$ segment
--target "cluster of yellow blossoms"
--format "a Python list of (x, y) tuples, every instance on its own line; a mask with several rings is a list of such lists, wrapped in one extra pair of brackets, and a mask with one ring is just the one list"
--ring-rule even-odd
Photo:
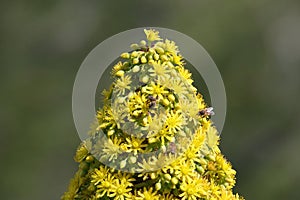
[(70, 183), (68, 190), (63, 196), (62, 200), (85, 199), (95, 200), (99, 199), (136, 200), (155, 200), (162, 199), (173, 200), (178, 199), (194, 200), (198, 199), (209, 200), (233, 200), (244, 199), (237, 194), (233, 194), (232, 189), (235, 184), (235, 171), (221, 153), (218, 147), (219, 141), (219, 134), (213, 125), (208, 114), (198, 112), (208, 108), (202, 97), (192, 83), (191, 73), (184, 67), (185, 63), (174, 42), (167, 39), (163, 41), (156, 30), (145, 30), (147, 41), (142, 40), (139, 44), (131, 44), (132, 51), (122, 54), (119, 62), (113, 67), (112, 74), (115, 79), (109, 90), (104, 91), (104, 107), (97, 112), (97, 127), (91, 132), (90, 137), (80, 145), (74, 158), (79, 163), (79, 169)]

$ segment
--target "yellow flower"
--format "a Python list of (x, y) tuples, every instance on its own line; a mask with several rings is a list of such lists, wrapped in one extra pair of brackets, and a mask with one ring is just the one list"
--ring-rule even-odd
[(95, 185), (99, 184), (99, 183), (105, 179), (109, 171), (109, 170), (106, 166), (102, 166), (102, 164), (99, 169), (94, 169), (96, 170), (92, 173), (91, 178), (92, 178), (91, 181)]
[(84, 143), (82, 143), (78, 148), (76, 152), (76, 156), (75, 154), (74, 158), (76, 162), (81, 162), (88, 154), (89, 153)]
[(167, 52), (171, 53), (171, 55), (177, 55), (178, 51), (178, 47), (176, 45), (174, 41), (171, 41), (167, 39), (166, 38), (165, 42), (158, 42), (154, 45), (157, 47), (160, 47), (164, 49)]
[(148, 30), (144, 29), (144, 34), (145, 32), (148, 41), (151, 42), (155, 41), (162, 40), (159, 35), (159, 32), (154, 30), (155, 29), (150, 29)]
[(163, 95), (169, 93), (163, 85), (157, 84), (152, 81), (149, 86), (146, 86), (145, 88), (145, 92), (151, 95), (155, 98), (161, 100), (165, 99), (164, 98)]
[(130, 90), (130, 85), (132, 81), (131, 82), (131, 77), (127, 75), (128, 76), (122, 76), (116, 80), (114, 89), (117, 93), (118, 94), (124, 95), (125, 93), (125, 89)]
[(123, 140), (116, 138), (118, 137), (113, 137), (113, 139), (109, 138), (105, 141), (103, 148), (103, 152), (109, 157), (109, 161), (117, 159), (119, 154), (122, 153), (121, 148), (120, 150), (120, 145), (122, 141)]
[[(114, 65), (111, 75), (115, 78), (113, 83), (108, 90), (104, 92), (103, 108), (97, 112), (96, 120), (88, 139), (81, 144), (76, 152), (75, 159), (79, 163), (79, 169), (70, 183), (68, 190), (61, 199), (65, 200), (82, 199), (153, 200), (174, 200), (178, 199), (187, 200), (243, 200), (241, 196), (232, 193), (232, 188), (235, 184), (235, 178), (236, 172), (222, 154), (219, 148), (219, 135), (210, 118), (199, 115), (199, 111), (207, 107), (202, 96), (193, 85), (192, 75), (190, 71), (184, 67), (184, 59), (180, 53), (174, 41), (162, 40), (156, 30), (144, 30), (147, 39), (131, 46), (134, 50), (130, 52), (125, 52), (121, 56), (122, 61)], [(104, 165), (107, 161), (111, 163), (110, 168)], [(102, 129), (104, 135), (100, 134)]]
[(198, 149), (199, 151), (199, 147), (196, 148), (195, 146), (190, 146), (189, 149), (188, 147), (184, 153), (184, 157), (185, 155), (186, 160), (193, 162), (197, 162), (200, 163), (199, 153)]
[(183, 66), (184, 65), (183, 58), (181, 55), (173, 55), (173, 63), (179, 66)]
[(74, 178), (71, 179), (68, 189), (68, 192), (67, 192), (63, 195), (61, 199), (64, 200), (68, 200), (75, 199), (77, 195), (77, 193), (80, 187), (81, 183), (81, 181), (79, 173), (77, 172), (74, 177)]
[(123, 63), (121, 62), (119, 62), (113, 66), (112, 75), (116, 75), (116, 73), (122, 69), (123, 69)]
[[(112, 118), (110, 121), (110, 123), (114, 126), (116, 125), (120, 130), (121, 124), (125, 124), (125, 120), (124, 120), (127, 115), (128, 111), (128, 108), (126, 102), (125, 103), (121, 103), (117, 102), (120, 101), (121, 97), (117, 97), (112, 104), (112, 106), (110, 110), (111, 111), (110, 114)], [(114, 128), (113, 126), (112, 128)]]
[(112, 197), (114, 197), (115, 200), (125, 200), (125, 198), (129, 198), (131, 197), (131, 193), (129, 192), (133, 189), (129, 187), (133, 184), (125, 180), (121, 180), (117, 179), (116, 180), (112, 186), (111, 189), (111, 193), (107, 196)]
[(148, 145), (142, 143), (146, 140), (142, 138), (129, 137), (131, 138), (126, 138), (127, 143), (126, 146), (127, 146), (129, 150), (134, 152), (134, 154), (135, 156), (138, 152), (141, 153), (143, 152), (143, 148), (147, 146)]
[(191, 78), (192, 74), (186, 69), (182, 66), (178, 66), (180, 67), (177, 67), (177, 69), (179, 73), (185, 81), (186, 81), (190, 84), (194, 83), (193, 82), (193, 80)]
[(175, 167), (175, 173), (176, 177), (184, 182), (188, 182), (192, 180), (197, 176), (197, 174), (195, 170), (195, 165), (192, 161), (188, 161), (182, 160), (179, 164), (179, 165)]
[(129, 97), (128, 106), (131, 119), (128, 120), (132, 121), (136, 121), (134, 120), (139, 117), (144, 116), (148, 113), (148, 107), (146, 103), (147, 102), (147, 98), (146, 95), (140, 92), (136, 93), (134, 93)]
[(105, 179), (101, 181), (99, 185), (97, 185), (97, 198), (103, 197), (106, 193), (108, 197), (109, 196), (112, 195), (113, 187), (116, 183), (117, 179), (115, 179), (115, 178), (112, 174), (108, 173), (106, 178)]
[(177, 112), (173, 112), (167, 113), (165, 120), (165, 124), (164, 125), (167, 132), (170, 132), (175, 133), (182, 130), (183, 126), (186, 125), (186, 122), (182, 114), (178, 111)]
[(163, 200), (176, 200), (179, 198), (174, 198), (176, 197), (172, 194), (165, 194), (163, 195), (158, 199)]
[(165, 145), (167, 141), (172, 141), (170, 140), (174, 139), (174, 135), (175, 133), (171, 131), (166, 131), (168, 130), (164, 129), (160, 131), (153, 135), (153, 136), (156, 140), (160, 140), (161, 144), (164, 145)]
[(219, 133), (218, 133), (216, 128), (212, 126), (210, 126), (207, 131), (207, 143), (208, 147), (212, 150), (214, 149), (214, 147), (218, 145), (219, 137)]
[(133, 178), (133, 174), (128, 173), (120, 171), (118, 171), (116, 177), (117, 178), (123, 182), (127, 185), (129, 186), (133, 186), (133, 183), (131, 183), (137, 179)]
[(150, 65), (151, 67), (148, 71), (150, 72), (150, 76), (157, 77), (160, 81), (162, 78), (162, 80), (170, 78), (170, 75), (167, 73), (170, 71), (166, 68), (168, 67), (165, 63), (161, 63), (159, 60), (158, 62), (154, 62)]
[[(157, 167), (155, 164), (151, 163), (150, 158), (149, 161), (147, 161), (144, 159), (143, 158), (142, 163), (140, 162), (139, 161), (138, 165), (140, 168), (136, 170), (143, 173), (147, 172), (154, 171), (158, 168)], [(144, 176), (144, 174), (140, 174), (140, 176)], [(146, 175), (145, 180), (147, 177)]]
[(236, 199), (235, 195), (232, 194), (232, 192), (224, 189), (221, 190), (221, 195), (217, 197), (219, 198), (217, 199), (224, 200), (232, 200), (239, 199), (238, 195)]
[(183, 200), (198, 200), (196, 199), (200, 198), (200, 194), (198, 192), (199, 185), (198, 187), (195, 183), (196, 182), (189, 181), (187, 182), (183, 182), (180, 187), (180, 188), (182, 192), (179, 196)]
[(157, 191), (153, 191), (153, 188), (152, 187), (148, 188), (144, 187), (143, 190), (144, 191), (138, 191), (138, 193), (139, 197), (136, 199), (143, 200), (159, 200), (159, 195), (157, 195)]
[[(178, 95), (180, 99), (183, 95), (184, 96), (188, 94), (188, 90), (187, 86), (180, 77), (176, 76), (172, 76), (174, 77), (169, 81), (171, 82), (167, 82), (168, 84), (169, 85), (164, 85), (168, 88), (172, 89), (174, 92), (174, 94)], [(175, 74), (177, 74), (176, 71)]]
[(206, 138), (206, 132), (204, 131), (203, 130), (200, 126), (195, 132), (194, 137), (192, 141), (191, 146), (193, 148), (197, 148), (199, 150), (204, 142)]

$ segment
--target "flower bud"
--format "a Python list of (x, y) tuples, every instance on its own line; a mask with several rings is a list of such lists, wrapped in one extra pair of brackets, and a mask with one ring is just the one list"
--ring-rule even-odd
[(141, 71), (140, 70), (140, 66), (137, 65), (133, 67), (132, 70), (134, 73)]
[(168, 99), (164, 98), (162, 101), (163, 105), (168, 106), (170, 103)]
[(122, 53), (121, 56), (121, 58), (127, 59), (131, 57), (130, 56), (129, 53)]
[(207, 163), (206, 159), (202, 158), (200, 158), (199, 161), (200, 164), (203, 165), (207, 165)]
[(92, 192), (97, 188), (93, 185), (95, 184), (90, 184), (88, 188), (87, 189)]
[(94, 159), (94, 157), (90, 155), (86, 157), (86, 161), (89, 163), (91, 163)]
[(151, 48), (149, 50), (150, 53), (155, 54), (156, 53), (155, 49)]
[(147, 75), (145, 75), (142, 79), (141, 81), (144, 83), (147, 83), (149, 80), (149, 76)]
[(132, 164), (136, 163), (137, 159), (136, 157), (132, 156), (129, 158), (130, 163)]
[(140, 46), (142, 46), (143, 47), (147, 45), (145, 44), (147, 44), (145, 40), (141, 40), (140, 42)]
[(151, 173), (150, 176), (151, 179), (154, 179), (158, 176), (154, 173)]
[(148, 60), (153, 60), (153, 56), (152, 55), (148, 55)]
[(165, 174), (164, 176), (166, 180), (170, 181), (172, 178), (170, 174)]
[(134, 58), (132, 62), (134, 63), (132, 64), (138, 64), (139, 63), (139, 59), (138, 58)]
[(168, 98), (171, 102), (175, 101), (175, 96), (173, 94), (169, 94), (168, 97)]
[(165, 55), (161, 55), (160, 57), (162, 61), (167, 61), (168, 59), (169, 58)]
[(107, 134), (109, 136), (113, 135), (115, 131), (116, 130), (112, 129), (108, 131)]
[(120, 70), (114, 74), (117, 76), (122, 77), (123, 76), (125, 72), (122, 70)]
[(198, 173), (203, 174), (205, 171), (203, 167), (199, 166), (197, 166), (196, 169)]
[(159, 54), (163, 54), (164, 53), (164, 49), (160, 47), (157, 47), (155, 48), (156, 50)]
[(133, 44), (131, 44), (130, 48), (131, 46), (131, 49), (135, 50), (139, 48), (139, 45), (135, 43)]
[(133, 51), (131, 54), (131, 57), (137, 57), (139, 53), (137, 51)]
[(174, 176), (171, 180), (171, 182), (175, 185), (178, 183), (178, 179), (175, 177)]
[(159, 55), (155, 53), (153, 56), (154, 60), (159, 60)]
[(155, 138), (149, 138), (148, 141), (150, 143), (154, 143), (158, 140)]
[(127, 160), (125, 159), (126, 160), (122, 160), (120, 163), (120, 167), (121, 169), (125, 167), (126, 165)]
[(159, 182), (158, 181), (155, 185), (155, 189), (158, 190), (162, 189), (161, 188), (161, 183)]
[(145, 56), (142, 56), (141, 59), (141, 63), (144, 63), (142, 64), (147, 63), (147, 60)]

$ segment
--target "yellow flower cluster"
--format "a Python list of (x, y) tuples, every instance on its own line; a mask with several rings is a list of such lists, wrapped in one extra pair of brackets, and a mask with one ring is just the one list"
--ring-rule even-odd
[(78, 147), (75, 157), (75, 161), (79, 162), (79, 169), (70, 183), (69, 190), (63, 195), (62, 200), (84, 199), (151, 200), (167, 199), (172, 200), (178, 199), (187, 200), (205, 199), (214, 200), (233, 200), (244, 199), (237, 194), (233, 194), (232, 189), (235, 184), (235, 171), (221, 153), (218, 147), (219, 141), (219, 135), (212, 123), (209, 115), (203, 115), (198, 113), (207, 107), (202, 96), (192, 84), (193, 80), (190, 72), (184, 68), (184, 61), (175, 43), (167, 39), (163, 41), (159, 36), (159, 32), (151, 29), (145, 31), (147, 42), (143, 40), (138, 44), (132, 44), (133, 51), (121, 54), (121, 60), (113, 67), (112, 74), (114, 81), (110, 89), (104, 92), (104, 107), (97, 112), (97, 119), (98, 125), (87, 140)]

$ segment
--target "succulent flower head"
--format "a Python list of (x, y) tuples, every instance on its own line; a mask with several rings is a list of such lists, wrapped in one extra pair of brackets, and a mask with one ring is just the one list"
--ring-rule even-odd
[(218, 147), (219, 141), (219, 135), (208, 114), (203, 115), (199, 112), (208, 108), (201, 95), (193, 85), (192, 74), (185, 67), (184, 59), (174, 41), (160, 39), (158, 31), (151, 29), (145, 31), (147, 43), (144, 39), (136, 44), (131, 45), (133, 51), (122, 53), (120, 57), (120, 61), (115, 64), (111, 73), (114, 79), (111, 88), (104, 93), (105, 99), (104, 106), (98, 111), (97, 118), (99, 125), (88, 140), (80, 146), (75, 157), (81, 167), (72, 181), (68, 192), (61, 199), (189, 199), (243, 199), (231, 192), (235, 182), (235, 171), (221, 153)]

